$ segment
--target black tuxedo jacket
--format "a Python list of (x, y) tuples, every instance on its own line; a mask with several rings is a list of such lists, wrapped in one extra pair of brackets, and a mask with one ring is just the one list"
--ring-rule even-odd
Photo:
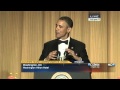
[[(69, 47), (69, 49), (72, 49), (76, 54), (77, 52), (77, 55), (83, 59), (81, 60), (85, 62), (83, 63), (90, 63), (89, 59), (88, 58), (87, 52), (85, 46), (85, 44), (84, 43), (79, 41), (72, 38), (70, 38)], [(54, 40), (47, 42), (44, 44), (44, 49), (43, 47), (42, 53), (39, 59), (39, 60), (43, 60), (48, 56), (51, 51), (58, 50), (58, 39), (54, 39)], [(72, 56), (68, 55), (68, 58), (67, 56), (66, 60), (70, 60), (72, 62), (76, 61), (75, 60)]]

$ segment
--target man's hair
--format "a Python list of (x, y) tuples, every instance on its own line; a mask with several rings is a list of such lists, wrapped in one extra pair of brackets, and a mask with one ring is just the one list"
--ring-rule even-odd
[(73, 26), (73, 22), (71, 18), (67, 16), (63, 16), (58, 19), (60, 20), (64, 20), (69, 26), (70, 27), (72, 28)]

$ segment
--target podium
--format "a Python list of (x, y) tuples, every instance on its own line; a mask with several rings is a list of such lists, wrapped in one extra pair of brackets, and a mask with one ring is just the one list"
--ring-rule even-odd
[[(42, 72), (44, 73), (40, 72), (35, 72), (34, 75), (34, 79), (91, 79), (91, 74), (88, 72), (68, 72), (67, 71), (68, 75), (69, 73), (72, 78), (62, 78), (63, 76), (60, 78), (52, 78), (52, 76), (56, 73), (58, 72)], [(64, 73), (66, 72), (62, 72), (60, 73)]]
[(56, 61), (58, 62), (53, 61), (49, 62), (49, 63), (45, 61), (47, 63), (44, 63), (46, 67), (47, 66), (50, 68), (46, 71), (43, 71), (45, 70), (38, 72), (40, 71), (34, 72), (34, 79), (92, 79), (91, 76), (91, 70), (89, 66), (87, 65), (89, 64), (81, 63), (83, 64), (79, 63), (72, 63), (68, 61), (61, 62), (59, 61), (60, 62)]

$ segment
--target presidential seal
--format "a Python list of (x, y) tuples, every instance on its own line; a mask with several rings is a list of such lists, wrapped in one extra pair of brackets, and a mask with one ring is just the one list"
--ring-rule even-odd
[(54, 74), (53, 75), (51, 78), (52, 79), (72, 79), (72, 78), (69, 73), (65, 72), (57, 72)]

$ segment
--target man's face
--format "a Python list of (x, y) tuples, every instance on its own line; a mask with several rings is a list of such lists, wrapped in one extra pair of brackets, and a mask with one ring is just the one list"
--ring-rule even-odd
[(57, 21), (55, 30), (56, 38), (62, 39), (66, 39), (68, 37), (68, 33), (69, 33), (71, 29), (68, 25), (64, 20), (58, 20), (58, 23)]

